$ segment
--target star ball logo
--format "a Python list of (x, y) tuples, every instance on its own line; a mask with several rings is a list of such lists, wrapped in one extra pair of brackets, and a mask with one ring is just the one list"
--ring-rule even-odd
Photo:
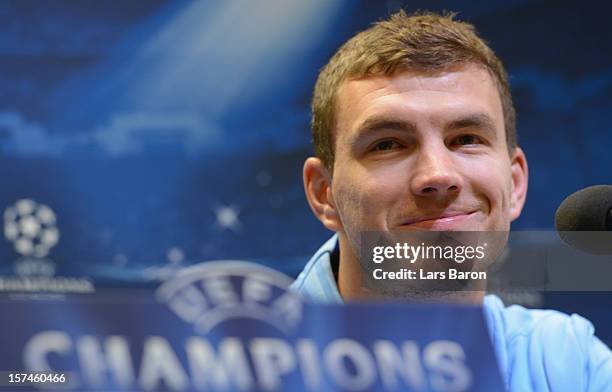
[(57, 226), (57, 218), (55, 212), (48, 206), (28, 198), (20, 199), (4, 210), (4, 233), (6, 240), (12, 242), (14, 249), (21, 257), (13, 263), (14, 275), (0, 275), (0, 292), (57, 293), (87, 293), (96, 292), (93, 282), (89, 277), (56, 276), (56, 263), (47, 257), (53, 247), (59, 243), (60, 235)]
[(37, 203), (30, 199), (20, 199), (14, 205), (7, 208), (4, 212), (4, 233), (7, 240), (12, 241), (16, 252), (25, 257), (44, 258), (49, 252), (59, 241), (59, 232), (56, 226), (56, 217), (54, 212), (46, 205)]
[(157, 292), (158, 299), (167, 304), (183, 320), (193, 325), (197, 331), (206, 334), (218, 325), (232, 319), (246, 319), (256, 320), (274, 327), (284, 333), (289, 333), (301, 322), (303, 305), (300, 296), (287, 289), (292, 281), (288, 276), (267, 267), (249, 262), (230, 260), (204, 262), (184, 269), (173, 278), (161, 285)]

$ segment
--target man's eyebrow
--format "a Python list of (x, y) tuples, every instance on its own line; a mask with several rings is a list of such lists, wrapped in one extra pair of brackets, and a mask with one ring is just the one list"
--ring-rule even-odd
[[(382, 115), (384, 116), (375, 116), (367, 119), (357, 127), (357, 129), (352, 138), (351, 144), (355, 146), (359, 145), (361, 140), (366, 136), (373, 133), (392, 130), (397, 131), (401, 131), (413, 134), (417, 131), (417, 127), (414, 123), (396, 117)], [(471, 127), (481, 129), (488, 133), (492, 136), (496, 136), (495, 127), (495, 122), (487, 113), (470, 113), (459, 117), (446, 125), (446, 130), (455, 130)]]
[(355, 133), (355, 140), (356, 140), (363, 136), (377, 131), (388, 130), (395, 130), (409, 132), (414, 132), (416, 129), (416, 125), (410, 122), (392, 117), (384, 116), (379, 117), (378, 116), (369, 118), (357, 127), (357, 131)]
[(474, 113), (462, 117), (455, 120), (449, 123), (446, 128), (449, 130), (459, 129), (473, 127), (481, 129), (491, 133), (494, 137), (495, 133), (495, 123), (492, 118), (488, 115), (484, 113)]

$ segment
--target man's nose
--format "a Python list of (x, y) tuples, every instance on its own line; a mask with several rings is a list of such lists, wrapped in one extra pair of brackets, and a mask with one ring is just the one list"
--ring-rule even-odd
[(414, 195), (436, 198), (445, 198), (459, 194), (462, 188), (462, 179), (455, 166), (451, 154), (453, 153), (442, 143), (433, 145), (423, 146), (420, 150), (416, 160), (416, 165), (414, 174), (411, 180), (411, 189)]

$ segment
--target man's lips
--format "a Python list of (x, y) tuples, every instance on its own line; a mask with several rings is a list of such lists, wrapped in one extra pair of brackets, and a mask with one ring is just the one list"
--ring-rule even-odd
[(475, 213), (477, 211), (462, 212), (447, 212), (440, 214), (436, 215), (432, 215), (412, 218), (402, 223), (402, 226), (412, 226), (449, 225), (459, 222)]

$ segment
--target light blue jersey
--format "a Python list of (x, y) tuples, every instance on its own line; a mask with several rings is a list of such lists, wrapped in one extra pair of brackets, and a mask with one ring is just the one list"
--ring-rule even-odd
[[(594, 335), (594, 328), (589, 321), (575, 314), (570, 316), (553, 310), (531, 310), (515, 305), (506, 308), (501, 300), (493, 295), (487, 295), (484, 300), (483, 307), (490, 337), (496, 354), (503, 380), (507, 390), (513, 392), (544, 391), (591, 392), (612, 392), (612, 351)], [(339, 303), (343, 302), (336, 285), (330, 256), (337, 244), (337, 236), (334, 236), (323, 245), (310, 260), (291, 287), (313, 302), (330, 303)]]

